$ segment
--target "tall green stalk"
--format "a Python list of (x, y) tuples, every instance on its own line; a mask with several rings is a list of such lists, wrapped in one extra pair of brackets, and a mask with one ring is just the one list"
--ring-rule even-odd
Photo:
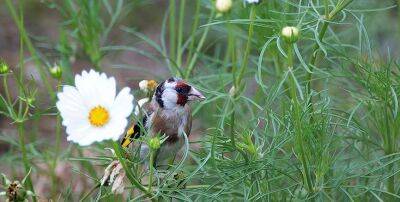
[(150, 152), (149, 169), (149, 174), (148, 187), (147, 191), (151, 193), (152, 191), (153, 182), (154, 166), (155, 156), (155, 152), (152, 148)]
[[(208, 34), (209, 30), (211, 26), (206, 26), (204, 31), (202, 35), (194, 53), (187, 67), (186, 74), (185, 72), (184, 78), (187, 79), (189, 78), (196, 63), (200, 52), (204, 44), (206, 38)], [(210, 23), (212, 20), (215, 12), (213, 9), (212, 12), (211, 12), (207, 23)]]
[[(243, 85), (242, 81), (245, 71), (246, 73), (248, 62), (248, 57), (250, 53), (251, 47), (251, 43), (253, 35), (253, 31), (254, 21), (256, 14), (254, 5), (251, 6), (250, 15), (250, 22), (248, 32), (246, 47), (243, 58), (240, 70), (240, 71), (237, 75), (236, 62), (236, 57), (234, 45), (235, 43), (234, 38), (232, 34), (230, 36), (229, 45), (232, 52), (232, 64), (234, 68), (232, 69), (233, 81), (234, 92), (233, 96), (232, 111), (230, 119), (231, 119), (231, 138), (232, 146), (236, 149), (234, 133), (235, 127), (235, 115), (236, 111), (235, 102), (237, 100), (238, 96), (238, 92), (241, 87), (241, 85)], [(231, 31), (231, 26), (228, 26), (229, 31)]]
[(297, 96), (297, 91), (293, 70), (293, 44), (288, 44), (287, 59), (287, 64), (289, 73), (290, 71), (289, 78), (289, 89), (291, 102), (293, 106), (293, 111), (292, 118), (294, 129), (295, 141), (295, 145), (299, 146), (300, 153), (299, 155), (303, 170), (302, 171), (304, 185), (305, 185), (310, 196), (313, 192), (313, 185), (311, 175), (309, 169), (309, 164), (306, 153), (305, 148), (304, 132), (302, 126), (301, 110), (301, 106)]
[[(247, 156), (241, 149), (237, 147), (235, 139), (235, 130), (236, 108), (236, 102), (239, 96), (239, 91), (244, 84), (242, 81), (244, 74), (248, 68), (248, 58), (251, 50), (251, 46), (254, 29), (254, 22), (256, 14), (255, 5), (252, 5), (250, 11), (250, 21), (247, 39), (246, 47), (241, 65), (240, 71), (241, 72), (237, 73), (236, 64), (235, 42), (234, 38), (232, 34), (229, 35), (229, 46), (232, 56), (232, 61), (233, 69), (232, 67), (233, 87), (234, 91), (233, 92), (232, 105), (230, 119), (231, 123), (230, 124), (230, 136), (232, 147), (236, 149), (240, 152), (247, 162), (248, 160)], [(228, 25), (228, 29), (230, 32), (232, 28), (231, 25)]]
[(176, 63), (179, 69), (180, 67), (181, 69), (182, 64), (183, 46), (182, 48), (183, 35), (184, 25), (183, 25), (185, 14), (185, 6), (186, 0), (181, 0), (180, 3), (179, 17), (178, 32), (178, 36), (177, 53)]
[[(24, 123), (22, 122), (18, 123), (17, 124), (19, 138), (19, 142), (22, 156), (22, 159), (24, 167), (26, 173), (30, 173), (29, 172), (31, 168), (29, 160), (28, 160), (26, 148), (25, 135)], [(32, 181), (30, 175), (27, 177), (26, 183), (30, 191), (34, 192), (34, 189)], [(36, 202), (36, 197), (32, 197), (34, 202), (35, 200)]]
[(240, 88), (240, 87), (243, 83), (242, 82), (243, 77), (246, 72), (246, 71), (248, 68), (248, 58), (250, 54), (252, 40), (254, 29), (254, 22), (256, 15), (256, 6), (254, 5), (251, 6), (250, 15), (250, 21), (248, 33), (248, 37), (244, 54), (241, 66), (240, 71), (235, 81), (235, 87)]
[(331, 20), (335, 18), (337, 14), (347, 7), (353, 0), (340, 0), (333, 10), (330, 13), (329, 10), (328, 1), (325, 0), (325, 12), (324, 21), (321, 30), (320, 30), (318, 35), (318, 39), (315, 43), (312, 49), (312, 54), (310, 58), (309, 64), (309, 68), (310, 70), (307, 74), (306, 80), (307, 82), (306, 86), (308, 95), (310, 95), (313, 88), (312, 84), (313, 82), (313, 73), (312, 73), (318, 57), (320, 55), (318, 51), (320, 48), (320, 46), (318, 42), (319, 41), (322, 42), (325, 36)]
[(171, 59), (175, 59), (176, 57), (176, 34), (175, 36), (176, 30), (175, 26), (176, 14), (176, 8), (175, 10), (176, 4), (176, 0), (170, 0), (169, 3), (169, 51), (169, 55)]
[[(55, 139), (54, 158), (52, 164), (53, 171), (52, 180), (53, 185), (52, 186), (52, 192), (53, 196), (55, 196), (57, 191), (58, 184), (57, 179), (56, 168), (57, 170), (57, 163), (59, 159), (59, 156), (61, 144), (61, 117), (59, 113), (57, 113), (56, 118), (56, 128), (55, 135), (56, 141)], [(59, 79), (58, 82), (57, 87), (57, 91), (59, 91), (61, 86), (61, 79)]]
[(196, 6), (195, 7), (195, 13), (193, 16), (194, 19), (193, 20), (191, 31), (190, 40), (190, 44), (188, 49), (189, 51), (187, 55), (186, 61), (186, 65), (188, 64), (190, 60), (188, 59), (192, 58), (195, 42), (196, 32), (198, 28), (198, 25), (200, 17), (200, 8), (201, 2), (199, 1), (195, 1)]

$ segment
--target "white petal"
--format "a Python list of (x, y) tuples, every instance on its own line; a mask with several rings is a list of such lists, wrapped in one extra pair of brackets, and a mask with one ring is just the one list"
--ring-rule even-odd
[(130, 94), (130, 88), (126, 87), (120, 91), (115, 100), (111, 109), (111, 115), (112, 117), (116, 116), (117, 117), (121, 117), (125, 118), (129, 116), (131, 113), (133, 109), (133, 99), (134, 99), (133, 95)]
[(85, 101), (90, 108), (100, 105), (106, 107), (110, 107), (115, 99), (116, 89), (116, 83), (114, 77), (107, 78), (105, 73), (100, 74), (94, 70), (90, 70), (88, 74), (86, 71), (82, 71), (82, 75), (75, 75), (75, 83), (78, 90), (82, 94)]
[(86, 118), (87, 113), (87, 109), (84, 104), (81, 96), (78, 91), (74, 87), (70, 86), (64, 86), (63, 88), (63, 92), (61, 92), (57, 94), (58, 100), (56, 104), (57, 107), (60, 112), (62, 119), (63, 117), (63, 122), (65, 122), (64, 126), (73, 120), (82, 120)]
[(85, 70), (82, 72), (82, 76), (80, 75), (76, 75), (75, 78), (75, 85), (79, 92), (82, 96), (83, 101), (88, 108), (91, 108), (97, 105), (99, 103), (96, 103), (96, 99), (92, 99), (96, 97), (96, 96), (94, 92), (94, 88), (90, 81), (89, 82), (89, 77)]
[(73, 131), (76, 132), (66, 138), (70, 141), (76, 142), (77, 143), (82, 146), (86, 146), (91, 144), (95, 142), (100, 142), (104, 140), (111, 139), (115, 141), (117, 141), (124, 132), (128, 122), (127, 121), (126, 119), (113, 119), (103, 127), (95, 127), (91, 126), (88, 128), (82, 128), (81, 130)]
[(140, 112), (140, 108), (142, 108), (142, 107), (145, 103), (149, 102), (149, 98), (142, 98), (144, 99), (140, 99), (137, 103), (137, 107), (136, 105), (134, 113), (137, 117), (138, 116)]

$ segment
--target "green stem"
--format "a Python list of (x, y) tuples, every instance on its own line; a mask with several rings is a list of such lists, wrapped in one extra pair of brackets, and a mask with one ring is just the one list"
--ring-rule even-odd
[(248, 159), (245, 153), (240, 149), (242, 148), (237, 148), (235, 138), (235, 124), (236, 114), (235, 103), (238, 97), (238, 91), (240, 87), (243, 75), (247, 68), (248, 61), (248, 57), (251, 49), (251, 42), (253, 33), (253, 29), (254, 21), (256, 14), (254, 5), (252, 5), (250, 12), (250, 21), (248, 33), (248, 37), (247, 41), (246, 48), (242, 62), (241, 68), (238, 77), (236, 77), (237, 73), (236, 64), (235, 44), (234, 37), (232, 31), (232, 25), (228, 24), (228, 42), (229, 42), (228, 46), (228, 50), (231, 54), (232, 60), (232, 75), (234, 91), (234, 94), (232, 98), (232, 111), (230, 119), (230, 137), (231, 143), (233, 148), (240, 152), (248, 163)]
[(181, 0), (180, 3), (179, 19), (178, 30), (178, 39), (177, 52), (177, 56), (176, 61), (178, 68), (181, 68), (182, 62), (182, 56), (183, 52), (182, 48), (183, 34), (183, 30), (184, 24), (183, 26), (184, 17), (185, 11), (184, 13), (186, 0)]
[[(211, 26), (206, 26), (206, 27), (202, 35), (198, 45), (193, 55), (187, 68), (187, 70), (184, 78), (186, 79), (190, 78), (188, 77), (190, 76), (195, 64), (196, 64), (199, 53), (201, 49), (202, 48), (209, 31), (209, 30)], [(209, 17), (207, 24), (209, 24), (212, 20), (215, 11), (213, 9)]]
[(175, 26), (175, 20), (176, 16), (175, 13), (176, 9), (175, 8), (176, 4), (176, 0), (170, 0), (169, 3), (169, 10), (170, 8), (169, 15), (169, 40), (170, 52), (169, 50), (170, 57), (171, 59), (175, 59), (176, 47), (176, 40), (175, 31), (176, 33)]
[(101, 184), (99, 183), (97, 184), (88, 191), (79, 201), (81, 202), (86, 201), (86, 197), (87, 199), (95, 190), (101, 186)]
[[(300, 151), (300, 160), (302, 164), (303, 170), (302, 175), (303, 173), (303, 181), (307, 188), (309, 195), (313, 194), (313, 188), (312, 181), (309, 170), (308, 161), (306, 157), (305, 148), (304, 149), (305, 140), (304, 142), (303, 132), (301, 124), (301, 112), (300, 105), (299, 101), (297, 97), (296, 86), (293, 72), (289, 76), (289, 84), (290, 98), (293, 105), (293, 121), (296, 143), (299, 147)], [(288, 72), (293, 70), (293, 44), (288, 45), (287, 61), (288, 67)]]
[[(61, 145), (61, 117), (59, 113), (57, 113), (56, 118), (56, 129), (55, 133), (56, 137), (55, 146), (55, 153), (52, 165), (53, 171), (52, 180), (53, 184), (52, 188), (52, 192), (54, 196), (56, 195), (57, 187), (58, 186), (57, 177), (56, 173), (57, 163), (59, 159), (59, 153)], [(60, 89), (61, 84), (61, 80), (62, 79), (58, 80), (57, 89), (58, 92)]]
[[(327, 30), (330, 23), (329, 21), (335, 18), (337, 14), (350, 4), (353, 0), (343, 0), (339, 1), (335, 8), (330, 12), (327, 9), (330, 7), (327, 5), (327, 1), (325, 1), (325, 20), (321, 29), (318, 35), (318, 39), (321, 43), (327, 31)], [(310, 72), (307, 73), (307, 84), (306, 84), (308, 96), (309, 95), (311, 94), (312, 85), (313, 73), (312, 73), (319, 53), (318, 51), (320, 47), (317, 41), (316, 41), (312, 50), (312, 55), (309, 62), (310, 66)]]
[[(309, 66), (310, 72), (307, 72), (307, 77), (306, 82), (307, 80), (307, 87), (306, 85), (308, 95), (312, 94), (311, 93), (312, 85), (312, 79), (313, 73), (311, 73), (314, 69), (315, 64), (317, 59), (318, 53), (318, 51), (320, 47), (318, 43), (316, 43), (313, 48), (312, 55), (312, 56), (310, 59), (310, 68)], [(319, 33), (319, 41), (322, 41), (326, 33), (329, 23), (328, 21), (325, 21), (323, 24), (322, 28)]]
[(230, 131), (230, 135), (231, 143), (233, 148), (236, 148), (235, 135), (235, 109), (234, 111), (235, 107), (233, 103), (232, 106), (233, 111), (232, 111), (230, 119), (232, 119), (229, 121), (231, 121), (230, 125), (231, 125)]
[(398, 24), (399, 22), (398, 27), (398, 37), (397, 37), (399, 40), (399, 44), (400, 42), (400, 0), (398, 0), (397, 4), (398, 10), (397, 17), (398, 15)]
[(242, 63), (239, 74), (235, 82), (235, 87), (239, 87), (242, 83), (242, 79), (248, 67), (248, 58), (250, 53), (251, 47), (251, 43), (254, 30), (253, 31), (255, 17), (256, 15), (255, 5), (253, 5), (251, 6), (250, 15), (250, 21), (248, 33), (248, 37), (245, 52), (243, 58)]
[(189, 48), (189, 53), (187, 55), (186, 64), (190, 63), (189, 62), (189, 60), (192, 56), (195, 42), (196, 31), (198, 27), (198, 23), (200, 18), (199, 16), (200, 10), (200, 1), (195, 1), (196, 5), (196, 8), (194, 17), (194, 21), (192, 27), (190, 43)]
[(7, 78), (8, 75), (6, 73), (3, 78), (3, 82), (4, 90), (8, 104), (10, 104), (10, 106), (12, 105), (11, 98), (9, 92)]
[[(386, 141), (384, 141), (384, 145), (385, 155), (391, 155), (396, 152), (395, 151), (393, 143), (396, 142), (396, 141), (393, 134), (392, 136), (391, 129), (392, 124), (391, 119), (392, 115), (391, 110), (391, 104), (389, 99), (390, 95), (389, 94), (390, 90), (388, 88), (385, 95), (384, 115), (385, 119), (385, 126), (386, 132), (385, 130)], [(395, 194), (396, 194), (395, 189), (395, 184), (394, 186), (395, 180), (395, 175), (393, 175), (387, 179), (387, 188), (388, 192)], [(394, 166), (392, 162), (390, 165), (389, 163), (388, 169), (389, 173), (395, 172), (393, 170)], [(394, 200), (395, 198), (389, 195), (388, 200)], [(389, 158), (389, 162), (390, 161), (394, 158), (393, 156)], [(389, 78), (389, 75), (387, 75), (387, 78)]]
[(152, 192), (153, 177), (154, 171), (154, 165), (153, 167), (154, 161), (155, 151), (151, 150), (150, 153), (149, 168), (149, 177), (148, 188), (148, 192)]
[[(26, 173), (29, 173), (30, 169), (31, 168), (30, 163), (27, 157), (26, 147), (25, 142), (25, 135), (24, 124), (25, 123), (21, 122), (17, 124), (19, 139), (20, 147), (22, 155), (22, 159), (24, 167)], [(31, 178), (30, 176), (27, 176), (27, 180), (26, 181), (28, 189), (34, 193), (34, 189)], [(36, 197), (32, 197), (34, 201), (36, 201)]]

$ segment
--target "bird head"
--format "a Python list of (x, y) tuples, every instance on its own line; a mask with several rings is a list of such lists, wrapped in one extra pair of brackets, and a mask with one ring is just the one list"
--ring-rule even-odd
[(157, 86), (154, 96), (156, 100), (160, 107), (167, 109), (172, 109), (177, 107), (181, 107), (185, 106), (188, 102), (195, 101), (200, 101), (206, 99), (199, 91), (182, 79), (180, 78), (171, 77)]

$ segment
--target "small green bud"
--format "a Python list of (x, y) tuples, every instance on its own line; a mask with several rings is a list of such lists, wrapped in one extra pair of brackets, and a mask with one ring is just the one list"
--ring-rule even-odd
[(232, 5), (232, 0), (216, 0), (215, 6), (217, 11), (220, 13), (225, 13), (229, 11), (231, 9)]
[(60, 66), (56, 64), (54, 66), (49, 69), (51, 70), (49, 70), (52, 77), (56, 79), (60, 79), (62, 75), (62, 70)]
[(28, 105), (33, 106), (34, 103), (36, 99), (33, 97), (29, 97), (31, 98), (27, 98), (26, 101)]
[(4, 61), (0, 60), (0, 74), (5, 74), (9, 72), (9, 67)]
[(299, 38), (299, 32), (300, 32), (298, 28), (296, 27), (291, 26), (287, 26), (283, 28), (281, 32), (281, 36), (283, 37), (286, 42), (291, 44), (296, 42)]
[(161, 143), (159, 138), (157, 137), (153, 137), (155, 138), (151, 138), (149, 141), (149, 145), (150, 149), (154, 150), (158, 150), (156, 149), (160, 148)]

